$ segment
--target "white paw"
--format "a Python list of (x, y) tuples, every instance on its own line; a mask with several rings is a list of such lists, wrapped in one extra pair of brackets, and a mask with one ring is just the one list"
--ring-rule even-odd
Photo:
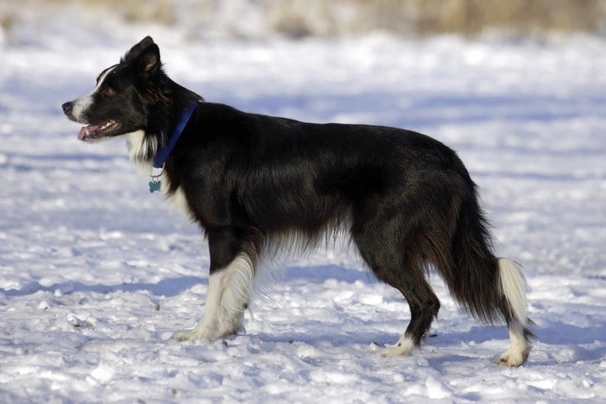
[(241, 325), (239, 325), (235, 327), (233, 326), (225, 327), (221, 328), (220, 332), (218, 334), (219, 338), (225, 338), (241, 333), (245, 333), (245, 328)]
[(188, 330), (180, 331), (175, 333), (172, 338), (181, 341), (186, 341), (207, 340), (213, 340), (217, 337), (209, 330), (200, 330), (195, 328), (192, 330)]
[(240, 333), (244, 333), (245, 329), (243, 325), (244, 313), (240, 312), (232, 316), (230, 320), (224, 319), (218, 327), (219, 331), (217, 334), (220, 338), (225, 338)]
[(381, 351), (381, 356), (384, 357), (407, 356), (410, 356), (415, 346), (414, 342), (406, 337), (401, 337), (397, 344), (391, 347), (385, 349)]
[(522, 365), (526, 360), (528, 356), (529, 352), (529, 348), (523, 349), (515, 349), (511, 347), (501, 355), (497, 361), (497, 364), (500, 365), (512, 367), (517, 367)]

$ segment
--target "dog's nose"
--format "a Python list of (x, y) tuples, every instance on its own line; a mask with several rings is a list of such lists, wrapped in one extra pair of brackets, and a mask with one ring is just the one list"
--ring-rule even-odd
[(68, 115), (72, 112), (73, 108), (73, 102), (67, 102), (63, 104), (62, 107), (64, 114)]

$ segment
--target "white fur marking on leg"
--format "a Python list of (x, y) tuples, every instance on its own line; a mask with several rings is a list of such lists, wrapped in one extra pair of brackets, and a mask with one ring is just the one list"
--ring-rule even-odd
[(526, 360), (529, 354), (530, 346), (525, 336), (524, 335), (522, 326), (516, 323), (509, 326), (509, 334), (511, 345), (498, 359), (497, 363), (508, 366), (515, 367), (522, 365)]
[(242, 322), (244, 310), (248, 306), (255, 273), (254, 261), (246, 253), (240, 253), (225, 270), (225, 289), (221, 301), (221, 308), (224, 315), (219, 326), (219, 336), (227, 336), (243, 330)]
[(519, 366), (525, 362), (528, 356), (530, 348), (525, 332), (529, 322), (528, 317), (528, 306), (526, 294), (526, 283), (520, 268), (511, 260), (502, 258), (498, 260), (499, 266), (499, 274), (501, 282), (501, 289), (509, 304), (515, 318), (511, 319), (508, 324), (510, 341), (511, 345), (498, 359), (498, 363), (510, 366)]
[(409, 356), (414, 348), (416, 347), (413, 340), (406, 336), (407, 335), (402, 335), (398, 342), (393, 346), (385, 349), (381, 351), (381, 356), (385, 357), (404, 356)]
[(204, 311), (202, 318), (198, 323), (193, 330), (184, 331), (175, 333), (173, 338), (181, 341), (188, 340), (206, 339), (211, 340), (218, 338), (218, 326), (222, 320), (221, 300), (224, 293), (226, 284), (225, 281), (227, 274), (227, 270), (221, 270), (210, 275)]
[(254, 276), (254, 265), (252, 260), (248, 255), (241, 253), (225, 268), (213, 273), (209, 278), (209, 284), (204, 313), (202, 318), (193, 330), (175, 333), (174, 338), (179, 340), (214, 339), (228, 336), (243, 330), (242, 323), (244, 310), (248, 304)]

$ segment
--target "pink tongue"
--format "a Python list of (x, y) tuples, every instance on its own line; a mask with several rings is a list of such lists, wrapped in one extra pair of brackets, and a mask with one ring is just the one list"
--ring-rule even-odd
[(78, 132), (78, 140), (84, 140), (86, 133), (88, 127), (83, 127), (80, 130), (79, 134)]
[(101, 125), (89, 125), (85, 127), (82, 127), (78, 135), (78, 139), (81, 140), (85, 140), (86, 135), (87, 137), (87, 131), (90, 135), (91, 134)]

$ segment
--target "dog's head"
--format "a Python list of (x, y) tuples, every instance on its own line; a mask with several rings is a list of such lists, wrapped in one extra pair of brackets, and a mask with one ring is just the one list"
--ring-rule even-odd
[(67, 102), (62, 105), (63, 111), (68, 118), (76, 122), (87, 125), (80, 130), (78, 139), (90, 142), (96, 142), (141, 130), (146, 130), (150, 114), (154, 113), (159, 104), (169, 105), (171, 100), (167, 97), (170, 91), (166, 86), (169, 80), (163, 72), (161, 66), (159, 48), (150, 37), (146, 37), (128, 51), (118, 64), (112, 66), (102, 71), (98, 77), (95, 88), (89, 93), (73, 101)]

